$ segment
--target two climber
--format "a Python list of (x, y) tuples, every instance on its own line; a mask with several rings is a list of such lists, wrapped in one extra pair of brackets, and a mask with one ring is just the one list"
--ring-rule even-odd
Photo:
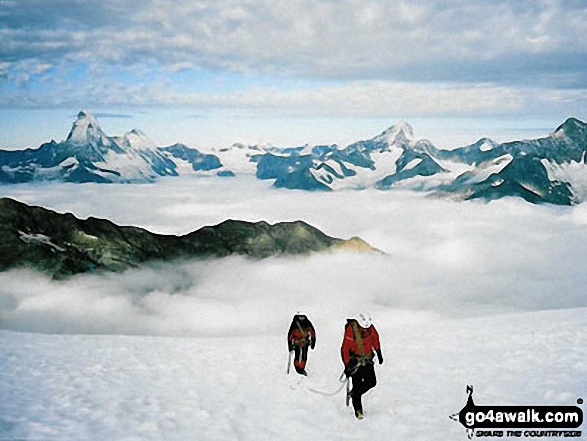
[[(367, 313), (363, 312), (347, 320), (344, 331), (344, 336), (341, 348), (341, 356), (345, 367), (344, 374), (352, 380), (352, 388), (349, 393), (355, 412), (355, 416), (359, 419), (363, 419), (362, 395), (376, 385), (376, 379), (374, 366), (376, 354), (379, 364), (383, 363), (379, 334), (373, 325), (371, 316)], [(307, 360), (308, 348), (314, 349), (316, 341), (316, 333), (312, 324), (305, 314), (297, 313), (294, 317), (288, 333), (288, 347), (290, 354), (294, 354), (294, 365), (296, 372), (302, 375), (308, 375), (305, 369)]]

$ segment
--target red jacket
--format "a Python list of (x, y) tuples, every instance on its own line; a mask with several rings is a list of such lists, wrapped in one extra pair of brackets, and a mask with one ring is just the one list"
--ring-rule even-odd
[(355, 337), (355, 333), (353, 325), (357, 321), (353, 320), (349, 320), (345, 326), (345, 333), (341, 349), (341, 353), (344, 364), (347, 366), (353, 357), (357, 357), (364, 355), (372, 358), (374, 356), (373, 351), (380, 353), (380, 344), (378, 332), (373, 325), (366, 329), (363, 328), (356, 324), (356, 328), (360, 336), (362, 344), (363, 352), (361, 353), (360, 349)]
[(304, 347), (309, 344), (313, 350), (316, 340), (316, 334), (313, 325), (305, 315), (295, 315), (288, 333), (288, 344), (291, 351), (294, 346)]

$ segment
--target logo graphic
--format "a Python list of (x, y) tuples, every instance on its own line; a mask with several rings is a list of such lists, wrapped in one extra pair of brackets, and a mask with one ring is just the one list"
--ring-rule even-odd
[[(467, 386), (468, 399), (466, 404), (461, 411), (450, 416), (454, 421), (458, 421), (466, 428), (469, 439), (475, 434), (479, 437), (499, 437), (504, 436), (523, 437), (576, 437), (581, 436), (581, 432), (569, 430), (579, 428), (583, 421), (583, 411), (576, 406), (513, 405), (489, 405), (477, 406), (473, 400), (473, 386)], [(511, 429), (506, 432), (493, 429)], [(540, 430), (515, 430), (517, 429), (544, 429)], [(578, 399), (577, 403), (582, 404), (582, 399)], [(479, 431), (475, 432), (476, 429), (488, 429)]]

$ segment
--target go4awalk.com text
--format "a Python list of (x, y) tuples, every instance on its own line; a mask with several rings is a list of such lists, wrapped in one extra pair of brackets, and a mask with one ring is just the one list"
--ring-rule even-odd
[[(582, 436), (581, 426), (583, 422), (583, 411), (579, 406), (573, 405), (476, 405), (473, 400), (473, 386), (467, 386), (468, 399), (466, 405), (457, 413), (450, 416), (454, 420), (459, 422), (466, 428), (469, 439), (474, 436), (478, 438), (487, 437), (540, 438), (553, 437), (577, 438)], [(582, 406), (583, 400), (579, 397), (577, 404)]]

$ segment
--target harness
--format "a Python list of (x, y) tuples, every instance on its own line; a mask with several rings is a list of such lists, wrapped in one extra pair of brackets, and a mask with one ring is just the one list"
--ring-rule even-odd
[(373, 359), (373, 354), (365, 354), (364, 350), (363, 343), (360, 332), (358, 328), (358, 324), (354, 321), (351, 325), (353, 331), (354, 337), (358, 347), (359, 353), (355, 358), (357, 359), (357, 363), (351, 371), (351, 375), (354, 375), (361, 366), (372, 365), (374, 364)]
[(302, 328), (299, 321), (296, 320), (296, 325), (302, 335), (303, 336), (296, 341), (293, 342), (296, 343), (299, 347), (299, 343), (305, 343), (308, 341), (308, 337), (311, 337), (311, 334), (309, 330), (306, 332)]

